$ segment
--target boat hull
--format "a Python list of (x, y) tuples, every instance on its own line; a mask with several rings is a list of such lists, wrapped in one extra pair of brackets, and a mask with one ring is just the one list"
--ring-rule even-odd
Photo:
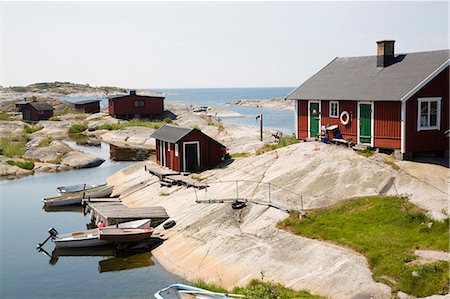
[[(161, 290), (154, 294), (155, 299), (179, 299), (177, 298), (186, 299), (233, 299), (225, 294), (215, 293), (204, 289), (193, 287), (188, 285), (180, 284), (173, 284), (168, 287)], [(190, 290), (193, 293), (189, 293)]]
[(82, 184), (66, 186), (61, 186), (56, 188), (59, 194), (60, 193), (62, 196), (63, 194), (74, 193), (84, 191), (88, 191), (88, 190), (104, 186), (106, 186), (106, 183), (102, 183), (104, 184)]
[(69, 193), (65, 195), (57, 196), (56, 197), (44, 198), (43, 201), (46, 206), (62, 206), (67, 205), (80, 204), (83, 198), (98, 198), (109, 197), (113, 190), (113, 186), (103, 186), (81, 192), (75, 193)]
[[(101, 246), (113, 243), (105, 240), (100, 240), (98, 236), (98, 229), (92, 229), (87, 231), (81, 232), (75, 232), (64, 234), (59, 234), (51, 240), (55, 243), (55, 248), (77, 248)], [(122, 223), (117, 226), (120, 228), (149, 228), (151, 223), (151, 219), (142, 219), (144, 220), (139, 220)], [(116, 226), (109, 226), (106, 228), (113, 228)]]
[(153, 229), (147, 228), (138, 229), (124, 228), (103, 228), (99, 230), (99, 239), (102, 240), (111, 242), (116, 243), (127, 243), (140, 241), (145, 240), (150, 238), (153, 232)]

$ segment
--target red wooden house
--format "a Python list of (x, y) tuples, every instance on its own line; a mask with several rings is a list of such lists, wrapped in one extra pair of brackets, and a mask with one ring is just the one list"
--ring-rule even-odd
[(100, 112), (100, 100), (96, 100), (95, 99), (91, 100), (86, 100), (73, 103), (75, 110), (76, 110), (83, 113), (96, 113)]
[(285, 98), (295, 101), (296, 138), (303, 139), (317, 136), (322, 128), (332, 125), (337, 125), (342, 138), (356, 143), (379, 148), (394, 149), (404, 157), (411, 157), (414, 153), (427, 152), (448, 152), (449, 142), (445, 134), (449, 127), (449, 50), (434, 51), (394, 55), (394, 40), (378, 41), (377, 56), (336, 58), (291, 93)]
[(136, 117), (151, 118), (161, 118), (164, 112), (164, 97), (156, 96), (141, 96), (136, 94), (136, 91), (131, 90), (129, 95), (120, 96), (112, 97), (108, 99), (109, 103), (108, 102), (109, 115), (117, 118), (121, 118), (128, 119)]
[(20, 110), (22, 113), (24, 122), (25, 121), (34, 121), (47, 120), (54, 115), (53, 114), (54, 109), (50, 104), (46, 103), (39, 103), (34, 101), (24, 104), (21, 105)]
[(226, 147), (217, 141), (195, 128), (185, 128), (166, 124), (162, 127), (153, 133), (151, 137), (156, 139), (156, 151), (157, 163), (179, 172), (191, 172), (213, 167), (225, 160)]

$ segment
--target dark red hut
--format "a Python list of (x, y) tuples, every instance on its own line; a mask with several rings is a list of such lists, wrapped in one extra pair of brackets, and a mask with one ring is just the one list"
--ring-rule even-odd
[(338, 125), (336, 132), (342, 135), (342, 139), (369, 146), (396, 150), (403, 157), (411, 157), (414, 153), (427, 152), (448, 152), (449, 146), (448, 139), (444, 134), (449, 128), (449, 50), (445, 50), (394, 55), (394, 40), (378, 41), (377, 56), (336, 58), (286, 97), (295, 101), (296, 121), (296, 133), (299, 140), (317, 136), (322, 128), (332, 125)]
[(226, 151), (226, 147), (217, 141), (195, 128), (186, 128), (169, 125), (165, 125), (153, 133), (151, 137), (156, 139), (156, 147), (157, 163), (179, 172), (190, 172), (213, 167), (225, 160)]
[(94, 100), (96, 99), (92, 100), (86, 100), (73, 103), (74, 105), (75, 110), (76, 110), (83, 113), (96, 113), (100, 112), (100, 100)]
[(109, 115), (117, 118), (121, 118), (128, 119), (136, 117), (157, 118), (161, 118), (164, 112), (164, 97), (154, 96), (143, 96), (137, 95), (135, 91), (130, 91), (130, 95), (118, 96), (109, 98), (109, 103), (108, 107), (109, 111)]
[(52, 118), (53, 114), (54, 108), (50, 105), (47, 103), (30, 102), (21, 106), (21, 110), (23, 115), (23, 120), (26, 121), (31, 121), (48, 120), (51, 116)]

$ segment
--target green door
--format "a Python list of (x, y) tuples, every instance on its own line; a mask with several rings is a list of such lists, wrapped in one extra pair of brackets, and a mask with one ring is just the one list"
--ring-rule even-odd
[(22, 111), (23, 115), (23, 120), (29, 121), (30, 119), (31, 121), (31, 111), (29, 110), (24, 110)]
[(309, 132), (310, 130), (310, 137), (316, 137), (319, 133), (319, 122), (320, 118), (319, 109), (319, 103), (310, 103), (309, 115), (310, 123)]
[(360, 104), (359, 107), (359, 125), (360, 143), (369, 144), (371, 144), (372, 138), (371, 134), (372, 130), (371, 125), (371, 118), (372, 112), (371, 105), (369, 104)]

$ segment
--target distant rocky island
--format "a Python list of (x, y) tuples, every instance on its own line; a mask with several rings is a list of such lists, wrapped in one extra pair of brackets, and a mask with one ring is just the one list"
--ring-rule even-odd
[(224, 105), (231, 106), (244, 106), (261, 107), (274, 109), (281, 110), (294, 110), (294, 105), (293, 101), (282, 99), (284, 98), (274, 98), (269, 100), (265, 99), (246, 99), (236, 100), (224, 103), (226, 104)]

